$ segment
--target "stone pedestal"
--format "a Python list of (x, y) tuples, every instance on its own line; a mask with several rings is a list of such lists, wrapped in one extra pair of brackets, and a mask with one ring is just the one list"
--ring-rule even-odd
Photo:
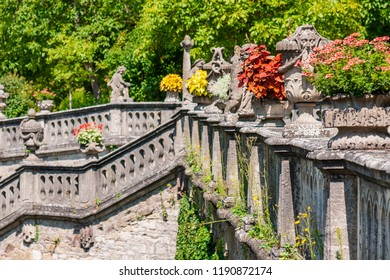
[(44, 136), (43, 132), (43, 128), (40, 123), (35, 120), (36, 114), (35, 109), (30, 109), (28, 112), (28, 118), (23, 120), (20, 125), (21, 138), (24, 140), (24, 144), (28, 152), (28, 157), (25, 159), (28, 161), (36, 161), (41, 160), (36, 156), (36, 152), (43, 143)]
[(390, 107), (386, 108), (376, 107), (371, 109), (367, 108), (357, 109), (352, 108), (344, 109), (325, 110), (323, 122), (325, 127), (333, 128), (333, 127), (338, 129), (338, 134), (329, 141), (328, 146), (331, 149), (353, 150), (372, 149), (390, 149), (390, 136), (388, 132), (388, 128), (390, 125)]

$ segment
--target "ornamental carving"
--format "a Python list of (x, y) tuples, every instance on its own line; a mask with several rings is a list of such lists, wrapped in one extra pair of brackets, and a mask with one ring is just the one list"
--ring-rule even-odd
[(124, 81), (122, 75), (125, 73), (126, 69), (124, 66), (120, 66), (110, 80), (107, 85), (112, 89), (112, 94), (111, 92), (110, 99), (111, 103), (118, 102), (131, 102), (134, 100), (133, 99), (129, 97), (129, 88), (131, 84), (127, 82)]
[(301, 70), (295, 66), (298, 61), (304, 61), (308, 59), (311, 51), (315, 48), (326, 44), (332, 41), (321, 36), (312, 25), (305, 25), (297, 28), (293, 35), (281, 41), (276, 44), (276, 50), (282, 53), (283, 65), (279, 68), (279, 72), (284, 74), (284, 78), (287, 97), (292, 103), (303, 102), (315, 102), (321, 100), (321, 94), (304, 78), (302, 76)]
[(92, 226), (88, 226), (83, 228), (80, 230), (80, 244), (82, 248), (87, 249), (91, 248), (93, 245), (95, 241), (94, 237), (93, 228)]
[(6, 99), (8, 98), (9, 94), (4, 91), (4, 85), (1, 85), (0, 83), (0, 119), (3, 119), (7, 117), (3, 114), (3, 111), (6, 107)]
[(30, 244), (30, 243), (34, 242), (36, 235), (36, 227), (30, 224), (25, 224), (24, 226), (23, 224), (22, 233), (23, 241), (26, 243)]
[(43, 143), (44, 136), (43, 131), (43, 127), (39, 122), (35, 120), (36, 112), (33, 108), (28, 111), (28, 118), (23, 120), (20, 125), (21, 138), (24, 140), (24, 144), (29, 152), (29, 159), (35, 158), (35, 152)]

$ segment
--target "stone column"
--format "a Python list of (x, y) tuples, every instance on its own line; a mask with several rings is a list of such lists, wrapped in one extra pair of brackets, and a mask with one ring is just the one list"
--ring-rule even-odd
[(223, 148), (221, 145), (220, 130), (219, 123), (222, 121), (223, 117), (219, 116), (213, 116), (209, 118), (208, 119), (208, 123), (209, 122), (211, 126), (212, 142), (211, 141), (212, 148), (212, 152), (211, 156), (212, 160), (212, 173), (214, 180), (217, 184), (223, 182), (222, 159), (222, 152)]
[(90, 167), (84, 173), (80, 175), (79, 182), (80, 201), (81, 205), (80, 206), (91, 204), (92, 206), (95, 202), (95, 199), (98, 198), (97, 195), (97, 188), (99, 187), (98, 180), (99, 179), (97, 179), (99, 175), (98, 171), (91, 167)]
[(0, 83), (0, 119), (4, 119), (7, 118), (3, 113), (3, 111), (6, 107), (6, 99), (8, 98), (9, 94), (4, 91), (4, 85), (1, 85)]
[(39, 197), (39, 194), (37, 189), (36, 182), (37, 176), (32, 173), (34, 172), (26, 171), (21, 173), (19, 182), (20, 184), (20, 197), (23, 205), (24, 204), (29, 203), (36, 202)]
[[(259, 148), (257, 143), (255, 142), (251, 148), (250, 163), (249, 178), (248, 187), (247, 204), (249, 209), (249, 213), (253, 214), (257, 212), (258, 215), (262, 215), (263, 211), (262, 204), (262, 197), (260, 181), (260, 171), (259, 152)], [(254, 196), (258, 196), (255, 200)]]
[(111, 109), (110, 112), (109, 134), (109, 139), (107, 139), (110, 144), (117, 145), (121, 145), (122, 131), (122, 125), (121, 110), (119, 109)]
[(200, 155), (200, 144), (199, 125), (199, 120), (196, 112), (193, 111), (188, 113), (191, 119), (192, 124), (191, 135), (191, 146), (194, 152), (198, 155)]
[(210, 139), (209, 128), (209, 124), (206, 119), (210, 116), (206, 114), (201, 114), (200, 117), (201, 138), (201, 162), (202, 168), (204, 172), (211, 172), (211, 168), (210, 149)]
[(183, 49), (183, 74), (182, 72), (183, 78), (183, 101), (187, 101), (192, 102), (192, 95), (191, 95), (186, 87), (186, 81), (188, 80), (190, 71), (191, 69), (191, 64), (190, 51), (194, 44), (193, 40), (191, 40), (190, 36), (186, 35), (180, 45)]
[(291, 177), (290, 163), (287, 158), (283, 158), (281, 162), (281, 171), (279, 179), (279, 189), (278, 206), (279, 206), (277, 227), (278, 233), (280, 237), (280, 243), (282, 247), (285, 244), (295, 244), (295, 235), (293, 199)]
[(238, 131), (234, 124), (230, 123), (221, 123), (221, 126), (225, 133), (226, 139), (225, 143), (226, 159), (226, 184), (228, 189), (227, 192), (228, 196), (233, 197), (239, 197), (239, 188), (240, 184), (239, 177), (237, 148), (236, 135)]
[(326, 219), (324, 245), (324, 259), (328, 259), (333, 260), (339, 258), (347, 260), (357, 258), (357, 193), (356, 182), (354, 176), (346, 175), (329, 175), (329, 196), (327, 201), (326, 214)]
[(176, 133), (175, 137), (174, 146), (175, 154), (178, 155), (179, 155), (181, 151), (185, 150), (185, 141), (184, 126), (184, 122), (185, 116), (183, 113), (176, 121)]

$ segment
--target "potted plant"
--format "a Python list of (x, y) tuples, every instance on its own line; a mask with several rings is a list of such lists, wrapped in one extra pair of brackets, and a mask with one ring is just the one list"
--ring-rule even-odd
[(84, 153), (91, 156), (97, 157), (97, 154), (104, 151), (106, 149), (103, 145), (102, 132), (103, 124), (98, 125), (95, 123), (85, 123), (74, 129), (73, 133), (80, 145), (80, 150)]
[(182, 89), (182, 83), (183, 83), (182, 79), (179, 75), (175, 74), (169, 74), (163, 78), (160, 83), (160, 90), (166, 92), (166, 97), (164, 101), (167, 102), (178, 102), (180, 101), (179, 97), (179, 93)]
[(197, 103), (202, 106), (211, 104), (211, 103), (217, 99), (216, 97), (213, 98), (212, 94), (208, 91), (208, 87), (207, 72), (208, 71), (199, 69), (187, 80), (186, 85), (187, 88), (192, 95), (194, 95), (193, 102)]
[(41, 113), (48, 113), (53, 109), (54, 105), (54, 99), (56, 95), (55, 93), (51, 92), (46, 88), (44, 89), (34, 93), (33, 96), (38, 102), (38, 109), (39, 107)]
[(367, 149), (390, 148), (390, 139), (387, 132), (387, 128), (390, 124), (390, 110), (384, 108), (390, 106), (390, 45), (388, 36), (376, 38), (370, 41), (363, 38), (356, 32), (345, 38), (337, 40), (318, 48), (314, 48), (308, 59), (304, 62), (298, 62), (298, 66), (302, 67), (303, 74), (317, 89), (332, 102), (334, 109), (324, 111), (323, 123), (325, 127), (338, 127), (338, 134), (332, 138), (328, 145), (331, 149)]
[(248, 55), (242, 64), (242, 68), (237, 77), (239, 82), (238, 87), (245, 87), (245, 94), (250, 94), (255, 96), (256, 100), (253, 105), (253, 108), (256, 114), (262, 119), (261, 126), (284, 126), (283, 118), (288, 114), (287, 108), (288, 104), (286, 101), (286, 95), (283, 82), (283, 75), (279, 73), (278, 69), (282, 64), (282, 60), (281, 55), (271, 56), (271, 53), (267, 50), (265, 45), (259, 45), (250, 44), (248, 48), (243, 50)]

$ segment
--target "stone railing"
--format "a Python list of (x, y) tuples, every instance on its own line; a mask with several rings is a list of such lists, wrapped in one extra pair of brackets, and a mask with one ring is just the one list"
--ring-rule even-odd
[[(182, 120), (185, 135), (183, 143), (187, 143), (199, 157), (203, 169), (198, 176), (212, 174), (213, 180), (207, 192), (216, 193), (216, 186), (224, 187), (224, 191), (217, 191), (225, 207), (233, 207), (225, 201), (235, 202), (239, 194), (238, 186), (242, 186), (245, 193), (248, 217), (259, 215), (267, 206), (271, 216), (272, 223), (278, 234), (282, 245), (286, 243), (295, 244), (295, 237), (303, 232), (297, 232), (295, 223), (297, 215), (308, 212), (309, 207), (313, 221), (313, 230), (317, 230), (324, 250), (316, 258), (334, 259), (338, 258), (349, 259), (390, 259), (390, 206), (390, 155), (388, 150), (336, 151), (328, 148), (329, 137), (317, 138), (282, 138), (283, 128), (256, 127), (249, 123), (241, 122), (232, 123), (226, 122), (224, 116), (219, 114), (210, 115), (194, 111)], [(240, 156), (246, 158), (250, 164), (248, 177), (240, 184), (243, 170), (240, 170)], [(267, 190), (268, 201), (265, 205), (261, 198)], [(225, 197), (220, 195), (225, 192)], [(248, 147), (246, 143), (252, 143)]]
[(177, 176), (175, 171), (179, 166), (174, 146), (174, 142), (176, 138), (176, 120), (179, 115), (143, 136), (99, 159), (79, 166), (56, 166), (48, 162), (22, 166), (11, 176), (0, 182), (0, 228), (2, 232), (20, 218), (30, 216), (44, 216), (81, 219), (106, 209), (115, 203), (136, 193), (152, 189), (156, 182), (160, 183), (165, 180), (171, 180)]
[[(152, 130), (168, 120), (171, 116), (181, 104), (177, 103), (155, 102), (153, 103), (131, 103), (109, 104), (47, 114), (39, 114), (36, 118), (44, 127), (44, 140), (43, 144), (36, 154), (43, 156), (53, 154), (58, 154), (66, 152), (77, 152), (79, 146), (76, 139), (73, 134), (73, 130), (82, 124), (90, 122), (95, 122), (98, 124), (103, 124), (103, 141), (106, 146), (114, 145), (119, 146)], [(0, 120), (0, 142), (1, 146), (0, 155), (0, 160), (9, 160), (13, 158), (19, 158), (24, 156), (26, 149), (20, 136), (20, 124), (23, 118)]]

